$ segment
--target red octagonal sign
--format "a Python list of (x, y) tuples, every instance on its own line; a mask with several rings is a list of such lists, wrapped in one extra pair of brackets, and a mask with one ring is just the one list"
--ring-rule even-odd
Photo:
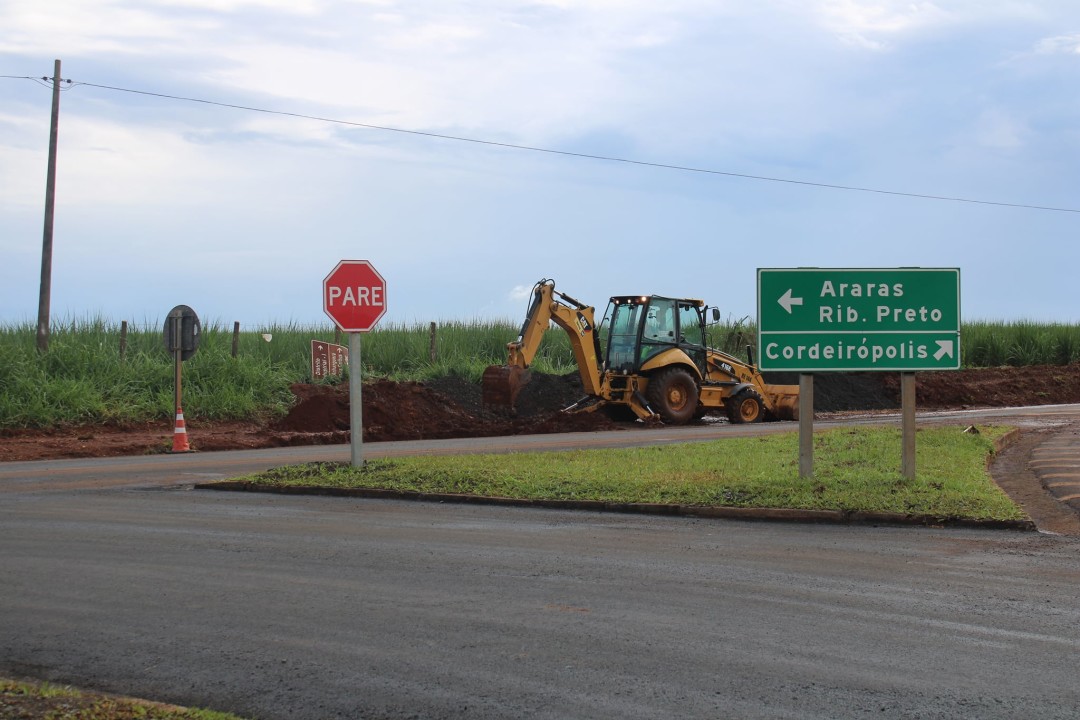
[(341, 260), (324, 280), (323, 289), (323, 309), (343, 332), (366, 332), (372, 329), (386, 311), (386, 286), (383, 278), (367, 260)]

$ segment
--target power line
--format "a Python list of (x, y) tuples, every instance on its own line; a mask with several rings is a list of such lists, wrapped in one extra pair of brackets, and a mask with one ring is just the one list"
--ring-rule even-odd
[[(48, 88), (51, 90), (53, 86), (52, 78), (44, 76), (40, 77), (5, 75), (0, 75), (0, 79), (22, 79), (31, 81)], [(59, 82), (67, 84), (59, 87), (60, 91), (66, 91), (72, 89), (72, 80), (61, 79)]]
[[(844, 185), (751, 174), (585, 153), (479, 139), (425, 131), (413, 130), (263, 108), (92, 83), (67, 80), (68, 90), (79, 85), (114, 91), (261, 113), (389, 132), (517, 150), (661, 169), (803, 186), (929, 200), (1068, 213), (1080, 213), (1080, 209), (975, 199), (961, 197), (888, 190), (858, 186)], [(40, 82), (38, 78), (0, 75), (0, 78), (26, 79)]]

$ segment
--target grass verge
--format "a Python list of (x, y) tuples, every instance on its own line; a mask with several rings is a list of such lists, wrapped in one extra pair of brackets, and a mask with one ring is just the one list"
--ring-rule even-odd
[(993, 482), (986, 467), (996, 441), (1011, 428), (984, 425), (977, 434), (964, 433), (960, 427), (921, 428), (917, 433), (916, 478), (908, 480), (900, 473), (901, 435), (897, 428), (836, 429), (814, 434), (814, 478), (798, 477), (798, 434), (794, 432), (758, 438), (733, 438), (710, 442), (628, 449), (609, 449), (503, 455), (430, 456), (367, 461), (361, 469), (342, 463), (318, 463), (281, 467), (233, 480), (268, 487), (368, 488), (410, 492), (457, 494), (536, 500), (554, 500), (839, 511), (930, 516), (939, 518), (1008, 521), (1027, 519), (1024, 513)]
[(187, 708), (85, 691), (49, 683), (21, 682), (0, 678), (0, 718), (18, 718), (26, 720), (132, 720), (137, 718), (143, 720), (241, 720), (238, 716), (208, 710)]

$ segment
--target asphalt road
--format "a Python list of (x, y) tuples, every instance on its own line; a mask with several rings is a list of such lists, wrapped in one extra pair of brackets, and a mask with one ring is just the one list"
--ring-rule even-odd
[[(72, 460), (41, 473), (18, 462), (0, 467), (0, 672), (268, 718), (911, 718), (1076, 718), (1080, 713), (1075, 664), (1080, 656), (1080, 539), (1035, 533), (802, 525), (611, 515), (534, 509), (191, 491), (190, 482), (213, 471), (161, 465), (146, 458), (79, 469)], [(259, 460), (223, 452), (219, 474)], [(217, 454), (165, 458), (180, 463)]]
[[(107, 458), (0, 463), (0, 497), (8, 493), (60, 491), (66, 492), (97, 488), (187, 485), (235, 476), (287, 464), (320, 461), (350, 461), (351, 453), (348, 445), (286, 447), (256, 450)], [(363, 446), (364, 459), (430, 454), (503, 453), (625, 447), (682, 443), (796, 431), (797, 422), (732, 425), (725, 423), (681, 427), (662, 427), (596, 432), (368, 443)], [(1080, 420), (1080, 405), (1049, 406), (919, 413), (919, 423), (1005, 423), (1023, 426), (1044, 426)], [(899, 414), (875, 413), (814, 422), (815, 430), (855, 424), (900, 424)]]

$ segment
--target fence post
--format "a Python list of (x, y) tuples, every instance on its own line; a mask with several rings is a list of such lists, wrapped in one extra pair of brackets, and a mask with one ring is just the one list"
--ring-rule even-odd
[(231, 353), (233, 358), (236, 358), (238, 354), (239, 336), (240, 325), (239, 321), (234, 321)]
[(127, 342), (128, 322), (124, 319), (121, 324), (120, 339), (120, 347), (119, 349), (121, 362), (125, 361)]
[(436, 349), (436, 322), (430, 322), (430, 334), (429, 353), (430, 361), (433, 365), (436, 361), (437, 354)]

